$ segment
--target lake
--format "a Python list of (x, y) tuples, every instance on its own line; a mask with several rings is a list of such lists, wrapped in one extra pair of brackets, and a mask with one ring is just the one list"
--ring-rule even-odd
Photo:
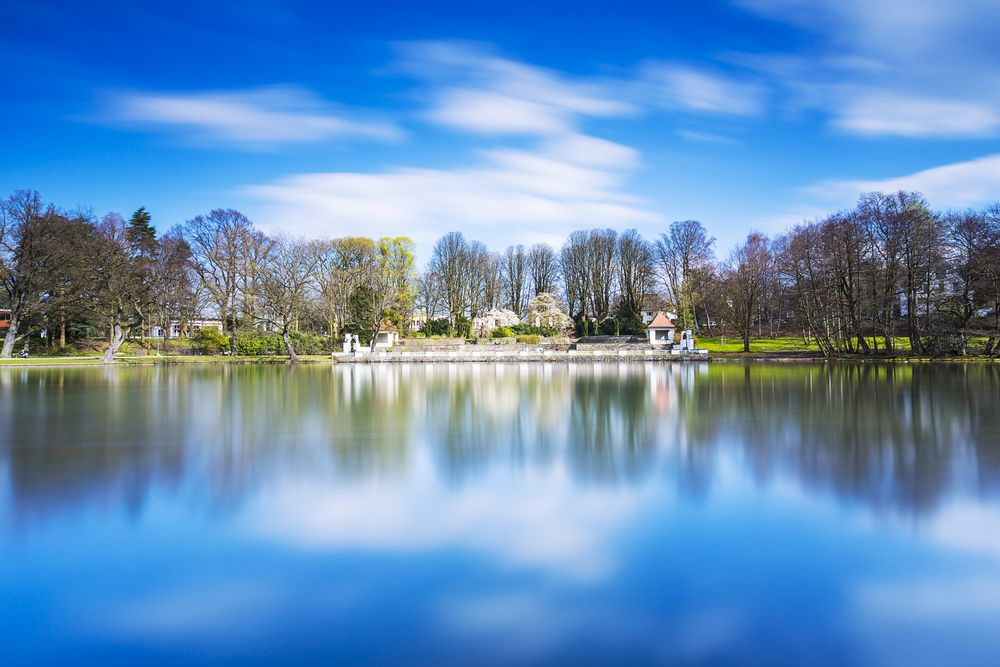
[(115, 368), (0, 368), (0, 664), (75, 664), (606, 665), (643, 664), (1000, 665), (1000, 364), (636, 364), (486, 364), (121, 367)]

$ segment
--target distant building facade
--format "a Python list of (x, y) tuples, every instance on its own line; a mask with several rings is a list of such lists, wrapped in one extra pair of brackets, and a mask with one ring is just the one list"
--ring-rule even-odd
[[(222, 321), (217, 319), (196, 319), (187, 322), (186, 336), (189, 336), (200, 329), (213, 328), (220, 332), (224, 332)], [(167, 331), (167, 338), (180, 338), (184, 332), (184, 328), (182, 322), (178, 320), (172, 320)], [(154, 325), (150, 327), (150, 337), (155, 338), (164, 338), (164, 327), (160, 325)]]

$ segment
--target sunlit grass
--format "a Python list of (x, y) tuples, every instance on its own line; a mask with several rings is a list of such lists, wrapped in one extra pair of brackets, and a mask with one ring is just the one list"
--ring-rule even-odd
[[(751, 338), (750, 353), (801, 352), (815, 352), (821, 350), (813, 338), (808, 343), (800, 337)], [(710, 352), (743, 352), (743, 343), (740, 338), (726, 337), (696, 337), (697, 347), (706, 349)], [(910, 350), (908, 337), (897, 337), (893, 339), (895, 351)], [(871, 337), (866, 340), (871, 344), (877, 343), (880, 350), (884, 349), (884, 337)]]

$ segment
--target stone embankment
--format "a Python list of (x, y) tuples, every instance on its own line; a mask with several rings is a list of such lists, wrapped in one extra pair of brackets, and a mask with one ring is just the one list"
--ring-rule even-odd
[(332, 355), (336, 361), (344, 363), (426, 363), (441, 362), (452, 363), (469, 362), (473, 363), (506, 362), (611, 362), (634, 361), (640, 362), (659, 361), (704, 361), (708, 358), (707, 350), (684, 351), (678, 350), (652, 349), (647, 346), (632, 345), (627, 347), (607, 346), (614, 349), (606, 349), (601, 345), (588, 346), (584, 349), (566, 349), (566, 345), (553, 350), (551, 346), (524, 346), (518, 345), (470, 346), (447, 349), (396, 349), (388, 351), (349, 353), (336, 353)]

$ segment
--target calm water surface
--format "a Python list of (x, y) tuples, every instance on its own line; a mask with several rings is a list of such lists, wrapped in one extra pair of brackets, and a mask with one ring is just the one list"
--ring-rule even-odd
[(1000, 365), (605, 365), (477, 365), (0, 369), (0, 664), (380, 664), (384, 665), (637, 664), (1000, 665)]

